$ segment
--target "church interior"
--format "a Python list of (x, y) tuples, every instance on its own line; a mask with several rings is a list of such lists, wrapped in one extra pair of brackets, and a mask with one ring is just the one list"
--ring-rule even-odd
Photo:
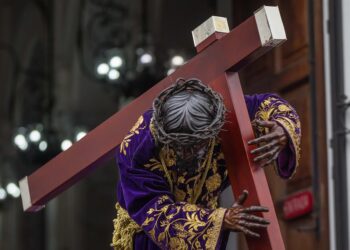
[[(231, 30), (239, 25), (263, 5), (279, 6), (288, 40), (239, 72), (244, 93), (276, 93), (293, 105), (299, 114), (302, 127), (301, 160), (295, 176), (289, 180), (283, 180), (277, 177), (272, 167), (265, 170), (286, 249), (349, 249), (348, 235), (349, 227), (347, 183), (346, 135), (350, 132), (346, 129), (346, 109), (350, 106), (346, 98), (348, 74), (346, 64), (345, 38), (350, 36), (350, 31), (341, 12), (350, 7), (345, 0), (193, 0), (189, 1), (133, 0), (129, 1), (115, 0), (0, 0), (0, 250), (83, 250), (110, 249), (115, 214), (116, 186), (118, 179), (118, 170), (115, 161), (108, 161), (50, 202), (39, 212), (23, 212), (18, 181), (32, 173), (58, 154), (68, 149), (97, 126), (147, 90), (179, 68), (197, 54), (193, 44), (191, 31), (211, 16), (226, 16)], [(312, 201), (306, 210), (290, 219), (287, 215), (286, 205), (297, 194), (309, 195)], [(232, 233), (227, 249), (248, 250), (244, 235)], [(228, 207), (232, 201), (232, 193), (226, 193), (220, 199)], [(293, 209), (304, 201), (299, 200)]]

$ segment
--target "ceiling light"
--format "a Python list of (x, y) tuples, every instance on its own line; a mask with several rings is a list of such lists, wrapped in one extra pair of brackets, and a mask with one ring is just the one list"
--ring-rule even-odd
[(39, 144), (39, 150), (43, 152), (46, 151), (46, 150), (48, 146), (47, 142), (45, 141), (41, 141)]
[(153, 60), (153, 59), (152, 55), (148, 53), (144, 53), (140, 58), (140, 62), (143, 64), (150, 64)]
[(108, 78), (111, 80), (115, 80), (119, 78), (120, 76), (120, 74), (118, 70), (114, 69), (113, 69), (111, 70), (110, 70), (108, 74)]
[(117, 68), (121, 67), (123, 63), (123, 59), (119, 56), (115, 56), (111, 58), (109, 64), (112, 68)]
[(31, 131), (29, 135), (29, 139), (33, 142), (38, 142), (41, 138), (41, 134), (38, 130), (34, 130), (32, 131)]
[(76, 141), (78, 141), (84, 137), (84, 135), (85, 137), (87, 133), (85, 131), (81, 131), (77, 133), (76, 137)]
[(184, 58), (181, 56), (178, 55), (174, 56), (171, 60), (171, 64), (174, 66), (181, 66), (184, 62)]
[(17, 134), (14, 139), (14, 143), (18, 146), (17, 147), (24, 151), (25, 150), (28, 148), (28, 143), (24, 135), (20, 134)]
[(13, 183), (9, 183), (6, 187), (7, 193), (11, 195), (12, 197), (17, 198), (20, 196), (20, 191), (19, 187), (15, 184)]
[(72, 142), (68, 139), (66, 139), (62, 141), (61, 146), (62, 151), (64, 151), (71, 147), (72, 146)]
[(104, 63), (102, 63), (98, 65), (97, 68), (97, 73), (100, 75), (106, 75), (108, 73), (109, 69), (109, 68), (108, 64)]
[(4, 188), (0, 188), (0, 200), (5, 200), (7, 196), (7, 193), (5, 189)]

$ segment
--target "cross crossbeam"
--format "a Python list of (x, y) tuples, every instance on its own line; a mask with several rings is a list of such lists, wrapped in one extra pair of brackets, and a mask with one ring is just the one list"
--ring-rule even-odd
[[(50, 200), (77, 182), (104, 162), (114, 157), (115, 150), (136, 120), (143, 112), (151, 107), (153, 99), (163, 90), (172, 84), (178, 78), (197, 78), (206, 83), (223, 95), (227, 108), (231, 111), (229, 117), (231, 123), (228, 134), (224, 136), (223, 148), (228, 167), (230, 180), (236, 195), (246, 186), (250, 191), (249, 204), (262, 204), (270, 208), (270, 212), (262, 215), (270, 220), (271, 224), (266, 232), (262, 234), (262, 238), (258, 240), (248, 240), (249, 249), (266, 249), (283, 250), (284, 247), (267, 182), (263, 170), (256, 168), (249, 155), (249, 148), (245, 141), (254, 137), (245, 105), (237, 71), (281, 43), (286, 40), (283, 24), (277, 7), (265, 7), (259, 10), (250, 18), (225, 35), (221, 34), (212, 36), (207, 41), (197, 45), (198, 54), (172, 74), (165, 78), (149, 90), (90, 132), (81, 140), (77, 142), (68, 150), (61, 153), (30, 175), (23, 178), (20, 182), (23, 206), (25, 211), (38, 211)], [(231, 153), (234, 146), (236, 153)]]

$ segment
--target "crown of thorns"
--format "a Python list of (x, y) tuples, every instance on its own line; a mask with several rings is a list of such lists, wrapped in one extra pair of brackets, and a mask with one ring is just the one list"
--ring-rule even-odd
[[(174, 143), (184, 145), (192, 145), (204, 140), (212, 138), (218, 135), (225, 121), (225, 114), (226, 110), (221, 96), (199, 80), (194, 78), (186, 80), (182, 78), (176, 80), (175, 84), (163, 91), (153, 102), (153, 119), (154, 131), (155, 136), (160, 143), (165, 144)], [(195, 91), (199, 91), (210, 97), (213, 104), (213, 112), (214, 118), (210, 125), (201, 130), (193, 131), (193, 133), (167, 133), (164, 129), (164, 119), (163, 106), (168, 98), (184, 90)]]

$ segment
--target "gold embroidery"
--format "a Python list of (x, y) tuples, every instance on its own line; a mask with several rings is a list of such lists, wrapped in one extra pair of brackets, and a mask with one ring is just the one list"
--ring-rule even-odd
[(175, 153), (173, 149), (167, 149), (167, 154), (165, 160), (166, 165), (168, 166), (172, 166), (176, 164), (176, 157)]
[(126, 152), (126, 150), (129, 146), (131, 139), (135, 134), (139, 134), (140, 132), (140, 130), (142, 130), (146, 128), (146, 124), (145, 126), (140, 128), (140, 127), (144, 120), (143, 116), (140, 116), (138, 120), (135, 124), (131, 129), (129, 132), (129, 133), (123, 140), (120, 145), (120, 153), (123, 153), (124, 155), (128, 154)]
[(206, 187), (209, 192), (212, 192), (218, 189), (221, 185), (221, 177), (217, 172), (216, 174), (209, 177), (206, 181)]
[(291, 139), (293, 146), (295, 150), (296, 158), (296, 165), (294, 170), (292, 174), (289, 178), (291, 178), (295, 175), (297, 168), (299, 164), (299, 161), (301, 157), (300, 140), (300, 136), (298, 136), (295, 132), (296, 127), (299, 124), (295, 125), (293, 122), (286, 118), (277, 118), (276, 121), (278, 121), (280, 125), (282, 125), (289, 135), (290, 140)]
[[(193, 177), (186, 180), (184, 176), (179, 176), (177, 180), (184, 181), (188, 184), (190, 182), (194, 180), (194, 184), (192, 189), (189, 185), (187, 185), (187, 190), (186, 190), (189, 195), (188, 202), (195, 204), (203, 190), (202, 189), (206, 179), (208, 175), (208, 172), (211, 166), (215, 165), (213, 157), (214, 148), (215, 144), (215, 139), (212, 139), (209, 144), (209, 149), (207, 155), (200, 168), (205, 168), (204, 173), (200, 173)], [(170, 158), (174, 158), (174, 152), (167, 147), (163, 147), (159, 154), (160, 161), (163, 167), (164, 174), (167, 179), (170, 186), (171, 192), (173, 192), (174, 186), (174, 181), (169, 170), (172, 165), (167, 164), (176, 164), (175, 160), (173, 161), (169, 160)], [(178, 198), (183, 197), (183, 195), (179, 194)], [(199, 180), (200, 176), (202, 178)]]
[(163, 169), (164, 172), (170, 186), (170, 191), (173, 192), (173, 181), (168, 170), (168, 166), (166, 165), (165, 158), (167, 156), (164, 156), (165, 152), (162, 150), (161, 150), (159, 155)]
[[(150, 208), (147, 214), (151, 216), (152, 220), (146, 219), (142, 225), (144, 227), (151, 226), (150, 230), (148, 230), (149, 234), (155, 242), (157, 242), (167, 249), (201, 249), (201, 239), (205, 244), (205, 248), (209, 250), (214, 250), (217, 244), (221, 230), (223, 218), (226, 209), (216, 209), (211, 213), (193, 204), (184, 203), (180, 203), (180, 205), (165, 205), (159, 208), (157, 207), (163, 204), (167, 196), (162, 196), (157, 202), (155, 208)], [(181, 211), (184, 214), (179, 218), (175, 218)], [(158, 235), (155, 234), (159, 231)], [(155, 223), (151, 225), (153, 221)]]
[(171, 240), (170, 241), (169, 243), (170, 249), (177, 249), (182, 250), (186, 250), (189, 248), (186, 245), (185, 241), (180, 237), (181, 238), (177, 237), (173, 237), (169, 239)]
[[(213, 227), (208, 230), (207, 235), (208, 235), (206, 243), (206, 248), (209, 249), (215, 249), (220, 235), (223, 221), (224, 214), (225, 216), (226, 209), (222, 208), (218, 208), (220, 209), (216, 209), (209, 217), (210, 221), (211, 220), (217, 221), (216, 222)], [(206, 237), (202, 237), (205, 239), (206, 239)]]
[(287, 112), (292, 110), (286, 105), (282, 104), (278, 106), (278, 110), (282, 112)]
[(197, 201), (199, 197), (202, 192), (202, 190), (204, 183), (207, 178), (208, 174), (208, 172), (212, 163), (212, 158), (213, 156), (215, 143), (215, 139), (212, 139), (211, 143), (210, 141), (210, 148), (208, 154), (207, 152), (207, 157), (203, 164), (203, 166), (206, 162), (206, 168), (202, 178), (199, 183), (200, 184), (195, 183), (194, 186), (194, 193), (192, 197), (191, 203), (195, 204)]
[(124, 249), (125, 250), (132, 250), (133, 248), (133, 238), (135, 234), (142, 231), (141, 227), (134, 221), (132, 220), (126, 210), (121, 207), (119, 203), (117, 203), (116, 206), (117, 214), (117, 218), (113, 220), (114, 225), (114, 229), (112, 241), (111, 246), (112, 247), (116, 250)]
[(217, 158), (219, 160), (224, 160), (224, 156), (223, 152), (220, 152)]
[(213, 196), (212, 194), (210, 195), (209, 196), (207, 200), (207, 207), (210, 209), (214, 209), (218, 208), (218, 204), (219, 206), (218, 201), (219, 197), (216, 195), (217, 196)]
[(156, 159), (155, 158), (151, 158), (149, 161), (149, 163), (143, 165), (146, 167), (146, 168), (152, 171), (157, 170), (163, 171), (163, 167), (161, 163)]
[(183, 191), (183, 190), (176, 188), (175, 189), (175, 197), (176, 201), (184, 201), (186, 197), (186, 192)]

